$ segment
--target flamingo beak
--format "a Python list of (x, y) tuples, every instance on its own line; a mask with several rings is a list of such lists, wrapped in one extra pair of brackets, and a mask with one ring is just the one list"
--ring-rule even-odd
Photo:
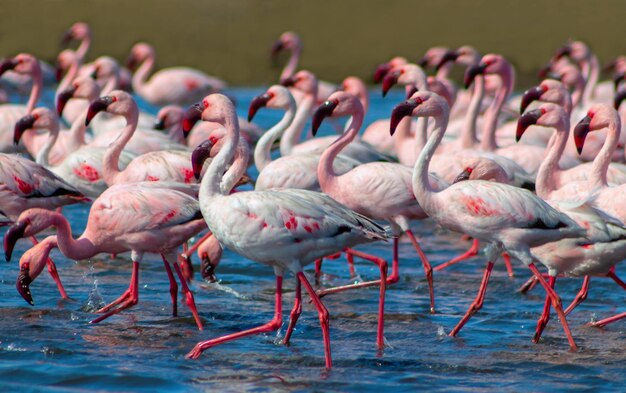
[(565, 56), (570, 56), (571, 54), (571, 46), (568, 44), (559, 48), (556, 52), (554, 57), (557, 61), (558, 60)]
[(383, 63), (378, 66), (375, 71), (373, 76), (373, 80), (376, 84), (380, 83), (387, 74), (391, 71), (392, 67), (387, 63)]
[(63, 111), (65, 106), (70, 99), (73, 98), (76, 89), (74, 87), (70, 87), (59, 94), (57, 98), (57, 112), (59, 116), (62, 116)]
[(406, 99), (410, 99), (415, 93), (419, 91), (419, 89), (415, 86), (410, 86), (406, 93)]
[(64, 32), (62, 37), (61, 40), (61, 46), (67, 46), (73, 39), (74, 38), (71, 29)]
[(183, 129), (184, 137), (186, 138), (191, 130), (194, 126), (201, 118), (204, 107), (202, 103), (198, 103), (191, 106), (185, 113), (183, 117)]
[(528, 127), (537, 123), (539, 119), (543, 114), (543, 112), (541, 109), (533, 110), (523, 114), (518, 120), (517, 124), (516, 135), (515, 139), (517, 143), (518, 142)]
[(471, 167), (466, 167), (468, 168), (465, 168), (463, 172), (462, 172), (454, 179), (453, 184), (459, 182), (467, 180), (471, 179), (470, 178), (470, 176), (473, 170)]
[(585, 140), (587, 135), (590, 131), (590, 123), (592, 119), (591, 117), (587, 115), (575, 126), (573, 134), (574, 134), (574, 139), (577, 150), (579, 154), (581, 154), (584, 146)]
[(396, 84), (400, 75), (400, 70), (395, 70), (397, 71), (389, 72), (384, 78), (382, 84), (382, 96), (385, 97), (390, 89)]
[(20, 222), (18, 221), (11, 225), (5, 234), (4, 239), (4, 244), (5, 258), (8, 263), (11, 259), (12, 253), (15, 245), (18, 240), (24, 236), (25, 230), (27, 226), (27, 222)]
[(297, 79), (293, 76), (282, 79), (280, 82), (281, 85), (287, 87), (291, 87), (295, 86), (296, 80)]
[(338, 100), (327, 100), (318, 107), (315, 111), (313, 115), (312, 126), (312, 133), (315, 137), (320, 126), (325, 118), (331, 116), (334, 110), (338, 104)]
[(390, 121), (390, 134), (393, 135), (398, 125), (403, 118), (407, 116), (411, 116), (414, 109), (418, 106), (418, 101), (411, 99), (409, 99), (397, 105), (392, 111)]
[(273, 96), (271, 93), (266, 93), (255, 97), (251, 102), (249, 107), (248, 116), (248, 122), (251, 122), (257, 112), (261, 107), (266, 107), (267, 103)]
[(617, 90), (620, 84), (625, 78), (625, 74), (623, 73), (615, 73), (613, 77), (613, 81), (615, 89)]
[(131, 53), (128, 57), (126, 61), (126, 66), (129, 70), (133, 71), (137, 68), (138, 62), (138, 61), (135, 55)]
[(29, 287), (32, 281), (29, 274), (29, 269), (27, 264), (24, 264), (20, 270), (20, 273), (17, 279), (16, 284), (16, 288), (20, 295), (32, 306), (35, 305)]
[(210, 156), (211, 150), (215, 143), (211, 139), (207, 139), (195, 148), (193, 152), (191, 157), (193, 173), (197, 181), (200, 179), (204, 163)]
[(551, 71), (552, 67), (552, 65), (550, 62), (539, 69), (537, 74), (540, 79), (545, 79)]
[(24, 132), (28, 130), (33, 128), (34, 124), (37, 120), (35, 116), (31, 115), (27, 115), (18, 120), (15, 125), (14, 130), (14, 137), (13, 141), (14, 145), (18, 144)]
[(17, 65), (18, 61), (12, 58), (7, 58), (9, 59), (6, 59), (0, 63), (0, 75), (4, 74), (6, 71), (14, 69)]
[(113, 97), (109, 96), (105, 96), (94, 100), (90, 103), (88, 110), (87, 116), (85, 121), (85, 125), (88, 126), (91, 121), (99, 112), (106, 111), (109, 105), (114, 101)]
[(425, 56), (424, 55), (416, 64), (422, 68), (426, 68), (428, 66), (429, 62), (427, 57)]
[(542, 86), (536, 86), (525, 91), (523, 94), (520, 107), (520, 114), (523, 114), (529, 105), (533, 102), (540, 99), (541, 95), (546, 91)]
[(615, 95), (614, 100), (614, 107), (617, 111), (618, 110), (623, 100), (626, 99), (626, 90), (622, 89)]
[(285, 48), (281, 40), (277, 40), (272, 44), (271, 51), (271, 56), (272, 62), (275, 66), (277, 64), (278, 56), (281, 51), (285, 49)]
[(442, 58), (435, 68), (437, 72), (441, 67), (442, 67), (448, 62), (452, 61), (456, 61), (460, 54), (456, 51), (447, 51)]
[(165, 128), (165, 118), (156, 118), (154, 123), (153, 125), (153, 129), (158, 130), (164, 130)]
[(55, 67), (55, 78), (57, 82), (60, 82), (63, 76), (64, 71), (60, 64), (57, 63)]
[(482, 63), (475, 64), (469, 67), (466, 72), (464, 78), (464, 86), (467, 90), (472, 83), (477, 75), (482, 74), (484, 74), (486, 69), (488, 65), (484, 63), (480, 62)]
[(202, 258), (201, 267), (201, 274), (203, 278), (207, 281), (211, 283), (217, 282), (218, 280), (215, 274), (216, 265), (212, 264), (208, 256), (206, 256)]

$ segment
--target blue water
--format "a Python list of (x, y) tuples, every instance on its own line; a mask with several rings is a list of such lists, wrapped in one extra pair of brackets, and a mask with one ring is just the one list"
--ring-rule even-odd
[[(0, 271), (0, 382), (3, 391), (116, 391), (176, 392), (193, 391), (408, 391), (525, 392), (548, 391), (626, 391), (626, 320), (601, 329), (586, 327), (585, 323), (624, 311), (625, 293), (608, 278), (592, 278), (589, 299), (568, 317), (580, 351), (571, 353), (559, 324), (551, 320), (539, 345), (530, 342), (543, 302), (543, 291), (539, 287), (527, 296), (515, 292), (530, 274), (519, 262), (515, 267), (515, 278), (508, 278), (501, 262), (495, 267), (483, 310), (476, 314), (455, 339), (447, 336), (473, 299), (482, 278), (483, 255), (434, 275), (437, 313), (429, 315), (427, 288), (420, 262), (408, 242), (401, 242), (401, 280), (387, 291), (385, 336), (389, 345), (381, 354), (375, 348), (378, 289), (372, 288), (324, 297), (331, 319), (330, 328), (334, 365), (332, 371), (325, 371), (321, 333), (316, 310), (306, 301), (290, 347), (277, 344), (285, 330), (293, 298), (293, 277), (285, 277), (284, 324), (280, 332), (246, 338), (207, 350), (199, 360), (185, 360), (184, 355), (199, 341), (262, 324), (273, 318), (274, 277), (272, 270), (226, 251), (218, 270), (219, 284), (192, 283), (192, 288), (206, 330), (199, 332), (184, 302), (179, 302), (179, 317), (171, 318), (169, 285), (159, 256), (146, 255), (140, 271), (140, 304), (97, 325), (88, 325), (94, 307), (117, 298), (129, 285), (131, 263), (127, 254), (112, 260), (107, 254), (82, 262), (68, 260), (55, 250), (52, 255), (71, 301), (62, 301), (51, 278), (44, 272), (31, 286), (36, 306), (31, 307), (16, 293), (17, 261), (30, 243), (19, 241), (12, 261)], [(471, 244), (427, 221), (413, 224), (433, 265), (439, 264), (464, 251)], [(325, 262), (323, 285), (347, 284), (350, 278), (344, 258)], [(393, 105), (403, 99), (399, 91), (382, 101), (376, 91), (366, 122), (388, 115)], [(89, 206), (72, 206), (64, 209), (76, 235), (83, 231)], [(556, 286), (566, 304), (576, 295), (581, 279), (559, 279)], [(262, 89), (230, 91), (243, 115), (251, 98)], [(391, 244), (379, 243), (358, 248), (390, 259)], [(261, 109), (256, 120), (265, 127), (276, 121), (281, 112)], [(375, 279), (379, 272), (368, 263), (357, 261), (357, 272), (364, 279)], [(616, 273), (626, 276), (623, 266)]]

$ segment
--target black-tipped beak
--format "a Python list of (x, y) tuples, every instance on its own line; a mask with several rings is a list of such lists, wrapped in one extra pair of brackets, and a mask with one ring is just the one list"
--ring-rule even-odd
[(382, 96), (385, 97), (390, 89), (396, 84), (400, 75), (400, 70), (395, 70), (397, 71), (390, 72), (384, 77), (382, 85)]
[(415, 93), (419, 91), (419, 90), (416, 86), (412, 85), (414, 86), (410, 86), (406, 93), (406, 99), (410, 99)]
[(0, 64), (0, 75), (4, 74), (6, 71), (14, 69), (17, 65), (18, 61), (12, 58), (10, 58), (3, 60)]
[(335, 108), (337, 107), (338, 103), (336, 100), (327, 100), (318, 107), (315, 111), (313, 115), (312, 126), (312, 132), (313, 136), (315, 136), (321, 124), (325, 118), (331, 116)]
[(60, 82), (63, 76), (64, 71), (62, 67), (58, 64), (55, 67), (55, 78), (57, 82)]
[(87, 116), (85, 121), (85, 125), (88, 126), (93, 118), (100, 112), (106, 111), (109, 105), (115, 100), (110, 96), (105, 96), (94, 100), (90, 104), (88, 110)]
[(207, 281), (211, 283), (217, 282), (218, 281), (216, 276), (215, 273), (216, 266), (215, 265), (211, 263), (210, 259), (208, 257), (204, 257), (203, 259), (202, 257), (201, 268), (201, 274), (203, 278)]
[(183, 132), (185, 139), (189, 133), (194, 126), (201, 118), (204, 107), (200, 102), (191, 106), (185, 113), (183, 117)]
[(63, 111), (65, 106), (70, 99), (73, 98), (76, 89), (74, 87), (70, 87), (59, 94), (57, 98), (57, 112), (59, 116), (62, 116)]
[(398, 125), (403, 118), (407, 116), (411, 116), (414, 109), (418, 106), (418, 101), (410, 99), (397, 105), (392, 111), (390, 121), (390, 134), (393, 135)]
[(164, 130), (165, 128), (165, 118), (156, 118), (153, 125), (153, 129), (158, 130)]
[(466, 89), (471, 85), (477, 75), (482, 74), (484, 74), (486, 67), (487, 69), (487, 64), (480, 62), (482, 63), (475, 64), (469, 67), (466, 72), (464, 78), (464, 85)]
[(440, 61), (436, 66), (437, 71), (442, 67), (448, 62), (452, 61), (456, 61), (460, 54), (456, 51), (447, 51), (444, 55)]
[(463, 172), (462, 172), (454, 179), (453, 184), (459, 182), (467, 180), (471, 179), (470, 178), (470, 176), (473, 170), (472, 168), (468, 167), (466, 168), (465, 168)]
[(373, 80), (376, 84), (380, 83), (387, 74), (391, 71), (392, 67), (387, 63), (383, 63), (378, 66), (375, 71), (373, 76)]
[(295, 86), (296, 80), (297, 79), (293, 76), (285, 78), (283, 78), (280, 82), (281, 85), (287, 87), (291, 87)]
[(126, 66), (129, 70), (133, 71), (137, 68), (138, 62), (138, 61), (135, 55), (131, 54), (130, 54), (127, 59), (126, 62)]
[(523, 94), (520, 107), (520, 114), (523, 114), (529, 105), (533, 102), (540, 99), (541, 95), (546, 91), (540, 86), (536, 86), (525, 91)]
[(561, 47), (556, 51), (554, 58), (557, 60), (565, 56), (570, 56), (571, 54), (571, 46), (569, 45), (565, 45)]
[(590, 123), (592, 119), (591, 117), (587, 115), (575, 126), (573, 134), (574, 134), (574, 139), (577, 150), (579, 154), (581, 154), (585, 143), (586, 137), (590, 130)]
[(536, 124), (539, 119), (543, 114), (542, 110), (538, 109), (537, 110), (533, 110), (523, 114), (518, 120), (515, 139), (517, 143), (518, 142), (528, 127), (532, 125)]
[(35, 116), (31, 115), (26, 115), (16, 122), (14, 129), (14, 136), (13, 141), (14, 145), (18, 144), (24, 132), (32, 128), (33, 128), (34, 124), (36, 120)]
[(27, 266), (23, 266), (20, 270), (20, 273), (17, 279), (16, 284), (16, 288), (20, 295), (32, 306), (34, 305), (33, 299), (30, 290), (29, 286), (32, 281), (29, 275), (29, 270)]
[(9, 228), (5, 234), (4, 239), (4, 244), (5, 258), (7, 262), (11, 260), (12, 252), (16, 243), (19, 239), (23, 237), (27, 224), (26, 222), (20, 222), (18, 221)]
[(62, 37), (61, 40), (61, 46), (67, 46), (73, 39), (73, 34), (71, 30), (71, 29), (64, 32)]
[(424, 55), (416, 64), (422, 68), (426, 68), (427, 67), (429, 62), (428, 63), (428, 58), (425, 56)]
[(268, 101), (273, 97), (271, 93), (266, 93), (255, 97), (251, 102), (249, 107), (248, 116), (248, 122), (251, 122), (258, 110), (262, 107), (266, 106)]
[(614, 107), (617, 111), (618, 110), (623, 100), (626, 99), (626, 90), (621, 90), (615, 94), (614, 99)]
[(538, 77), (542, 80), (546, 78), (551, 71), (552, 67), (552, 65), (550, 62), (539, 69), (537, 73)]
[(273, 62), (276, 62), (276, 60), (280, 52), (285, 48), (281, 40), (277, 40), (272, 44), (271, 51), (271, 57)]
[(618, 59), (614, 59), (605, 65), (602, 70), (606, 73), (609, 73), (615, 70), (615, 68), (617, 65)]
[(625, 73), (615, 73), (613, 76), (613, 81), (615, 89), (617, 90), (620, 84), (625, 78)]
[(191, 157), (193, 173), (197, 181), (200, 179), (204, 163), (210, 156), (211, 150), (214, 146), (214, 142), (209, 139), (203, 142), (195, 148), (193, 152)]

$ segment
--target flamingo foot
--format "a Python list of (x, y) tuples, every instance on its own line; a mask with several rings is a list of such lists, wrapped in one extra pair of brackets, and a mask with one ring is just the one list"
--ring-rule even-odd
[(603, 327), (607, 325), (620, 320), (626, 318), (626, 312), (624, 312), (614, 316), (598, 321), (589, 323), (588, 326), (599, 327)]
[(325, 359), (326, 369), (332, 369), (332, 361), (329, 328), (329, 314), (326, 308), (316, 294), (315, 291), (302, 272), (298, 272), (297, 277), (310, 295), (316, 308), (317, 309), (321, 327), (324, 345)]
[(493, 262), (489, 261), (485, 269), (480, 287), (477, 296), (468, 309), (466, 313), (462, 319), (458, 323), (455, 327), (448, 335), (452, 337), (456, 337), (456, 336), (465, 324), (477, 311), (481, 309), (483, 305), (487, 287), (494, 264)]
[(178, 263), (174, 263), (174, 268), (181, 282), (182, 289), (186, 299), (186, 303), (192, 314), (199, 330), (203, 331), (203, 325), (201, 321), (196, 307), (195, 300), (193, 294), (189, 288), (180, 267), (179, 267)]
[[(547, 294), (544, 304), (544, 308), (542, 314), (537, 323), (536, 331), (533, 337), (532, 342), (534, 343), (538, 343), (541, 337), (542, 333), (550, 318), (551, 300)], [(550, 276), (548, 284), (550, 287), (554, 289), (556, 278), (552, 276)]]
[[(98, 323), (105, 319), (137, 304), (138, 302), (138, 282), (139, 262), (133, 261), (133, 268), (129, 287), (122, 296), (110, 304), (97, 311), (99, 313), (104, 312), (106, 313), (93, 320), (89, 323)], [(120, 305), (114, 309), (110, 309), (118, 304)]]
[(470, 248), (464, 253), (454, 258), (447, 262), (441, 264), (433, 268), (435, 272), (436, 271), (440, 271), (445, 269), (455, 264), (464, 260), (469, 259), (477, 255), (479, 250), (479, 241), (476, 239), (474, 239)]

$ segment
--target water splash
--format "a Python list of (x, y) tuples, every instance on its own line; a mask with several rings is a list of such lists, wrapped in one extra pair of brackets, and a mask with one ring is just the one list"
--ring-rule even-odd
[(99, 291), (97, 278), (95, 278), (94, 273), (94, 269), (93, 265), (90, 260), (89, 270), (85, 274), (84, 278), (88, 281), (92, 283), (92, 287), (86, 302), (85, 302), (81, 308), (82, 311), (88, 312), (92, 312), (96, 311), (101, 308), (106, 304), (100, 292)]

